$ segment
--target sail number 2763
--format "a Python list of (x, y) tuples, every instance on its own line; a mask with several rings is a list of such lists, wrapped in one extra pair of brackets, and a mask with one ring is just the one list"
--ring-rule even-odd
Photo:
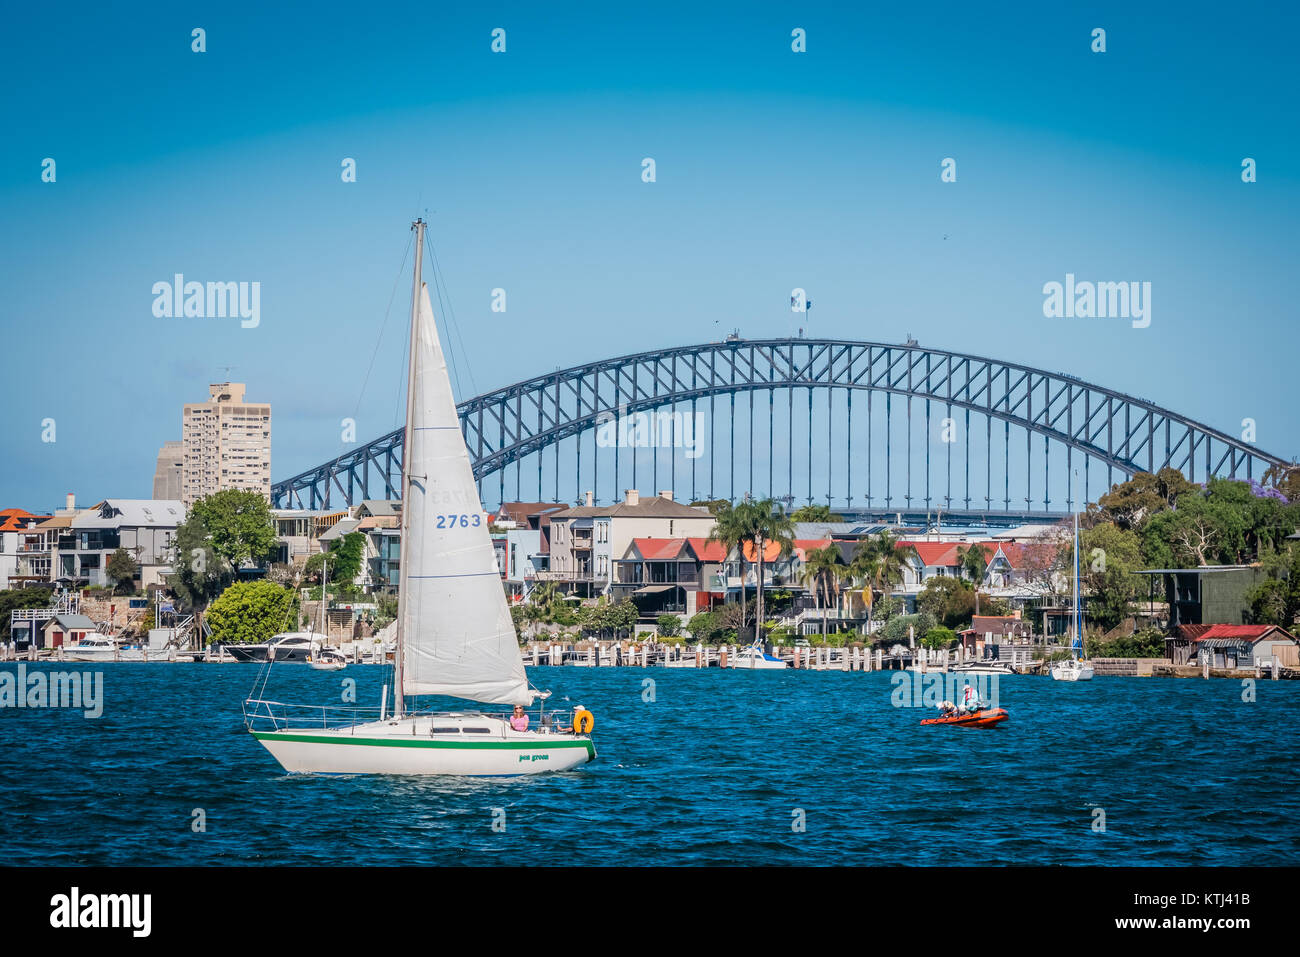
[(482, 516), (478, 514), (440, 514), (436, 516), (436, 529), (449, 529), (459, 527), (479, 527), (482, 522)]

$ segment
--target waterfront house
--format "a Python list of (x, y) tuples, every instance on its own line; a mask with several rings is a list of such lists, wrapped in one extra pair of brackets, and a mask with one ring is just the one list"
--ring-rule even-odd
[(549, 568), (536, 574), (536, 580), (554, 582), (563, 594), (580, 597), (594, 597), (609, 593), (613, 584), (615, 559), (624, 555), (635, 538), (707, 537), (716, 522), (707, 508), (688, 506), (674, 501), (672, 491), (661, 491), (658, 496), (642, 498), (637, 490), (628, 490), (623, 500), (609, 505), (594, 505), (592, 492), (586, 493), (586, 504), (549, 513), (550, 531)]
[(970, 628), (960, 631), (958, 635), (965, 651), (978, 657), (984, 657), (986, 647), (990, 648), (1026, 642), (1032, 638), (1032, 624), (1017, 611), (1010, 615), (1002, 616), (973, 616)]
[(1195, 641), (1213, 626), (1205, 624), (1181, 624), (1174, 627), (1171, 633), (1165, 638), (1166, 656), (1174, 665), (1185, 665), (1191, 663), (1196, 650)]
[(1168, 609), (1168, 625), (1171, 630), (1182, 624), (1247, 624), (1252, 612), (1246, 594), (1268, 576), (1258, 565), (1223, 565), (1181, 569), (1146, 569), (1133, 573), (1149, 577), (1148, 608), (1153, 610), (1158, 597), (1162, 597)]
[(613, 601), (631, 598), (638, 608), (643, 622), (652, 622), (661, 614), (676, 614), (686, 619), (725, 601), (726, 579), (723, 573), (726, 551), (720, 543), (703, 538), (644, 538), (634, 539), (620, 559), (615, 562), (615, 574), (610, 591)]
[(0, 589), (20, 587), (30, 582), (49, 582), (49, 551), (44, 545), (44, 537), (37, 530), (37, 526), (53, 516), (35, 514), (19, 508), (0, 509)]
[(524, 601), (538, 583), (538, 574), (549, 569), (551, 515), (568, 509), (564, 503), (544, 502), (504, 502), (492, 520), (493, 527), (503, 533), (500, 570), (511, 601)]
[(43, 535), (50, 552), (50, 579), (74, 585), (105, 586), (110, 584), (106, 571), (107, 559), (119, 548), (125, 549), (139, 564), (139, 585), (144, 588), (162, 582), (171, 571), (172, 552), (177, 528), (185, 519), (186, 507), (177, 500), (150, 500), (106, 499), (87, 509), (74, 510), (70, 496), (68, 514), (58, 514), (35, 527)]
[(1193, 639), (1193, 663), (1203, 663), (1208, 660), (1212, 668), (1250, 668), (1270, 664), (1275, 656), (1282, 665), (1295, 668), (1300, 664), (1297, 654), (1300, 648), (1295, 636), (1276, 625), (1245, 625), (1213, 624)]
[(322, 551), (321, 535), (349, 515), (345, 510), (272, 509), (279, 547), (273, 562), (281, 564), (302, 565), (313, 555)]
[(898, 544), (900, 550), (909, 547), (915, 551), (904, 564), (900, 591), (913, 596), (922, 589), (928, 580), (939, 577), (961, 577), (961, 561), (958, 553), (963, 543), (953, 541), (902, 540)]

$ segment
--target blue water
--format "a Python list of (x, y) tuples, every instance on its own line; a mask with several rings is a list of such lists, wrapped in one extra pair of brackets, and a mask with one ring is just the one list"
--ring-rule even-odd
[[(1245, 702), (1237, 681), (1103, 678), (1078, 685), (1028, 677), (1003, 678), (997, 691), (1012, 720), (995, 730), (919, 727), (924, 711), (891, 705), (891, 674), (555, 668), (529, 669), (534, 683), (595, 712), (598, 761), (572, 773), (512, 779), (328, 778), (287, 775), (243, 729), (238, 705), (253, 684), (256, 665), (104, 665), (104, 716), (90, 721), (74, 710), (0, 710), (0, 832), (6, 864), (594, 864), (843, 864), (1294, 865), (1300, 861), (1300, 759), (1293, 747), (1300, 683), (1259, 681), (1256, 702)], [(385, 669), (356, 666), (336, 675), (283, 664), (272, 675), (268, 698), (338, 704), (342, 678), (356, 678), (360, 703), (377, 704)], [(190, 829), (195, 808), (206, 811), (207, 832)], [(505, 831), (493, 831), (494, 808), (505, 808)], [(654, 702), (643, 701), (643, 680), (654, 679)], [(1094, 807), (1105, 812), (1105, 832), (1094, 831)], [(800, 809), (806, 830), (793, 829)]]

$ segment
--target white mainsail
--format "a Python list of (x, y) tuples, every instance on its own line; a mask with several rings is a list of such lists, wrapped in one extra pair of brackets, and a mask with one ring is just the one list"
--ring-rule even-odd
[(495, 553), (458, 418), (445, 357), (436, 327), (427, 287), (423, 282), (415, 321), (411, 417), (404, 456), (409, 485), (406, 498), (399, 587), (405, 599), (401, 622), (402, 682), (405, 695), (440, 694), (490, 703), (529, 704), (532, 700)]

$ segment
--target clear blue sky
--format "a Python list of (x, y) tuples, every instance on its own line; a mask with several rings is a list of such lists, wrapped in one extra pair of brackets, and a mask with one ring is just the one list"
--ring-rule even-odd
[[(1236, 435), (1250, 416), (1266, 451), (1300, 456), (1291, 374), (1296, 328), (1297, 127), (1294, 6), (1247, 4), (941, 5), (638, 5), (434, 4), (210, 5), (10, 9), (0, 51), (4, 149), (0, 151), (0, 296), (7, 362), (0, 390), (0, 506), (48, 509), (70, 490), (81, 500), (149, 496), (157, 447), (180, 434), (180, 408), (227, 374), (274, 408), (273, 478), (280, 479), (341, 452), (340, 419), (355, 415), (360, 440), (397, 427), (409, 274), (403, 275), (384, 325), (413, 215), (425, 213), (455, 308), (463, 397), (562, 366), (643, 349), (714, 339), (737, 326), (746, 337), (786, 335), (803, 323), (810, 335), (900, 342), (910, 332), (926, 345), (1021, 361), (1134, 393)], [(1151, 327), (1044, 319), (1041, 287), (1065, 276), (1153, 283)], [(192, 279), (261, 282), (261, 324), (153, 317), (151, 286), (179, 272)], [(816, 301), (810, 322), (793, 319), (787, 299), (797, 285)], [(941, 158), (957, 159), (958, 182), (940, 183)], [(492, 288), (507, 289), (508, 313), (490, 312)], [(191, 53), (191, 28), (207, 29), (207, 53)], [(792, 28), (807, 30), (808, 53), (790, 52)], [(342, 158), (357, 159), (358, 182), (340, 182)], [(1259, 182), (1242, 184), (1240, 162), (1256, 158)], [(493, 27), (508, 31), (505, 55), (489, 51)], [(1090, 52), (1092, 28), (1107, 29), (1107, 53)], [(656, 159), (658, 182), (641, 183), (641, 159)], [(57, 183), (41, 183), (42, 158), (57, 160)], [(40, 441), (44, 418), (56, 419), (57, 442)]]

